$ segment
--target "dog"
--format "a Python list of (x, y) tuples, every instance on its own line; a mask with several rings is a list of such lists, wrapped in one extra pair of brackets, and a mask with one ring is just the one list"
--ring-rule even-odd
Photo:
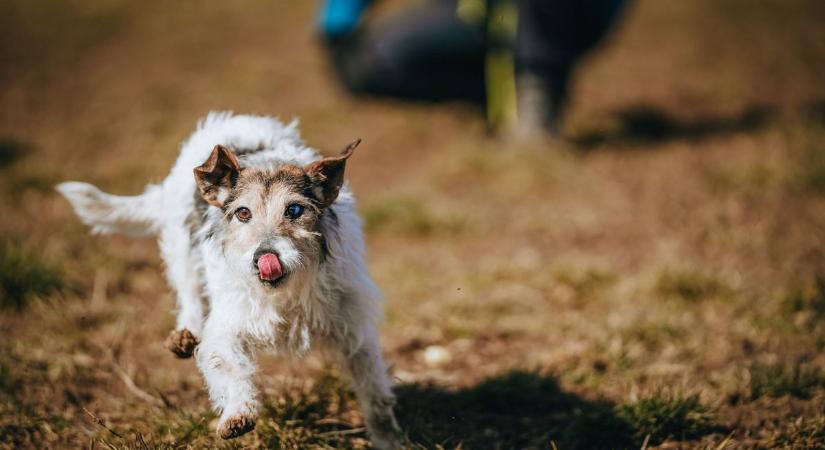
[(56, 188), (69, 200), (80, 219), (96, 233), (120, 232), (135, 235), (157, 235), (169, 282), (177, 294), (177, 325), (165, 345), (180, 358), (194, 356), (203, 376), (213, 405), (220, 414), (216, 432), (224, 439), (239, 437), (255, 428), (258, 407), (257, 392), (252, 380), (256, 369), (254, 351), (262, 349), (283, 355), (305, 355), (313, 344), (319, 344), (338, 358), (351, 379), (373, 444), (378, 449), (395, 449), (401, 446), (401, 433), (393, 413), (394, 398), (379, 344), (376, 322), (380, 317), (381, 295), (366, 269), (363, 236), (353, 194), (343, 180), (346, 163), (361, 140), (356, 140), (336, 156), (321, 158), (318, 152), (302, 143), (296, 123), (286, 124), (269, 117), (213, 112), (199, 122), (196, 131), (185, 141), (170, 174), (159, 184), (149, 185), (140, 196), (117, 196), (102, 192), (93, 185), (80, 182), (63, 182)]

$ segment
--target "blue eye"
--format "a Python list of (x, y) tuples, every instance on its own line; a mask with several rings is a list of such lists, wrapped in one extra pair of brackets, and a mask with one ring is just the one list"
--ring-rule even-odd
[(297, 204), (291, 204), (287, 206), (285, 213), (285, 217), (286, 216), (291, 219), (295, 219), (302, 215), (305, 209), (303, 205)]

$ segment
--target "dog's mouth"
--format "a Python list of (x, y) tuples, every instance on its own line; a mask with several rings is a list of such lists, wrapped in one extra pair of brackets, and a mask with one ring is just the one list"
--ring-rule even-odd
[(274, 287), (281, 283), (286, 277), (286, 273), (285, 273), (278, 257), (275, 253), (264, 253), (257, 258), (254, 263), (255, 269), (256, 272), (260, 281)]

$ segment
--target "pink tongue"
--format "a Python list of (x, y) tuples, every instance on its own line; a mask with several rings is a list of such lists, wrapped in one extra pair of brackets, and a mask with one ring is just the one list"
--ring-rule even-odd
[(258, 266), (260, 278), (263, 280), (272, 281), (278, 279), (282, 274), (282, 269), (277, 256), (272, 253), (267, 253), (259, 257), (257, 264)]

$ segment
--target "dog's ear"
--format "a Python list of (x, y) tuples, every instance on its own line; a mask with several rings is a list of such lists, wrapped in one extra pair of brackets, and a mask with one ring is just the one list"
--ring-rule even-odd
[(233, 152), (225, 146), (220, 145), (216, 145), (207, 161), (202, 165), (194, 169), (194, 173), (198, 190), (204, 199), (210, 204), (219, 207), (223, 207), (225, 201), (231, 189), (236, 182), (241, 169), (237, 159)]
[(329, 207), (336, 199), (344, 181), (344, 173), (347, 159), (351, 156), (354, 150), (360, 143), (361, 140), (360, 138), (354, 141), (344, 148), (338, 156), (324, 158), (309, 165), (304, 168), (312, 183), (312, 192), (317, 200), (320, 207), (323, 208)]

